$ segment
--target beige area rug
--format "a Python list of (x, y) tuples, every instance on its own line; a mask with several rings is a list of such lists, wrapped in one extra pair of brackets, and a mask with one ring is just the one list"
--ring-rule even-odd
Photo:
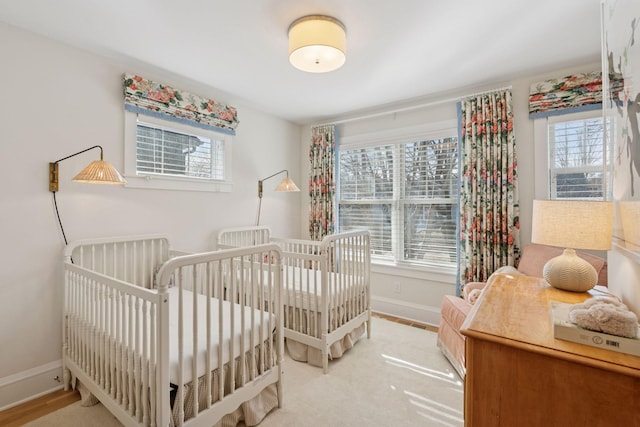
[[(463, 383), (436, 346), (436, 333), (378, 318), (373, 318), (372, 339), (364, 337), (341, 358), (330, 362), (329, 373), (323, 376), (321, 368), (293, 361), (287, 356), (285, 360), (284, 395), (284, 406), (273, 411), (261, 422), (260, 427), (276, 427), (297, 426), (314, 427), (337, 426), (341, 427), (380, 426), (463, 426)], [(118, 427), (122, 425), (102, 406), (82, 407), (76, 403), (26, 425), (32, 427), (81, 426), (86, 427)]]

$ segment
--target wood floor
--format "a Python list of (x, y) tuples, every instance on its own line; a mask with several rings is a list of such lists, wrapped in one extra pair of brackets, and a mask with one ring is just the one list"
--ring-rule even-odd
[(76, 391), (69, 391), (59, 390), (10, 409), (0, 412), (0, 426), (7, 427), (15, 427), (20, 426), (71, 404), (80, 400), (80, 394)]
[[(67, 391), (59, 390), (10, 409), (0, 412), (0, 426), (5, 427), (18, 427), (73, 403), (80, 400), (80, 394), (76, 391)], [(437, 327), (374, 312), (372, 315), (376, 317), (410, 326), (427, 330), (433, 332), (437, 332)]]
[(438, 328), (435, 326), (429, 325), (419, 322), (413, 321), (392, 316), (379, 313), (372, 312), (372, 316), (380, 318), (398, 323), (405, 325), (427, 330), (431, 332), (436, 332), (437, 334)]

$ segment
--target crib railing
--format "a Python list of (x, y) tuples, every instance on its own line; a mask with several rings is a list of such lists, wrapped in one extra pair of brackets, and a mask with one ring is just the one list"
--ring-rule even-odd
[[(81, 382), (94, 392), (96, 387), (110, 396), (113, 403), (102, 401), (113, 412), (133, 417), (146, 425), (156, 425), (157, 404), (154, 397), (157, 392), (156, 377), (159, 355), (157, 350), (159, 325), (159, 309), (163, 296), (156, 292), (118, 280), (73, 264), (65, 263), (65, 285), (63, 346), (64, 366), (71, 369)], [(65, 384), (68, 389), (70, 379), (65, 368)]]
[(107, 276), (150, 289), (154, 287), (154, 281), (157, 268), (171, 256), (168, 238), (162, 235), (149, 235), (145, 236), (129, 236), (99, 239), (83, 240), (70, 243), (65, 249), (65, 261), (84, 267), (95, 272), (101, 273)]
[(322, 241), (316, 241), (271, 237), (267, 227), (249, 227), (251, 226), (221, 230), (218, 235), (217, 245), (239, 246), (254, 244), (251, 242), (267, 239), (281, 247), (283, 260), (283, 292), (285, 336), (288, 339), (320, 349), (322, 353), (323, 371), (328, 372), (328, 347), (356, 328), (366, 322), (367, 335), (371, 337), (370, 282), (370, 233), (365, 230), (346, 232), (325, 236)]
[(221, 231), (220, 232), (217, 237), (217, 249), (224, 249), (242, 247), (253, 246), (270, 242), (270, 231), (269, 227), (263, 226), (250, 226), (246, 227), (242, 227), (228, 228)]
[(343, 310), (341, 314), (332, 316), (328, 319), (327, 330), (332, 331), (367, 311), (370, 306), (370, 234), (365, 231), (351, 231), (327, 236), (322, 241), (320, 251), (325, 254), (324, 258), (326, 275), (323, 290), (327, 292), (328, 304), (335, 307), (341, 307)]
[[(188, 417), (207, 417), (205, 424), (212, 425), (269, 384), (276, 384), (280, 402), (283, 347), (281, 290), (282, 282), (281, 250), (274, 244), (176, 257), (154, 266), (149, 264), (170, 255), (165, 238), (138, 239), (135, 245), (129, 240), (76, 244), (68, 248), (65, 266), (65, 289), (63, 329), (63, 364), (66, 387), (69, 383), (69, 369), (125, 425), (168, 426), (172, 417), (173, 424), (181, 426)], [(177, 385), (191, 383), (192, 394), (186, 400), (185, 387), (179, 386), (170, 396), (170, 350), (178, 348)], [(177, 298), (178, 342), (170, 342), (169, 306)], [(206, 321), (200, 322), (199, 310), (206, 311)]]

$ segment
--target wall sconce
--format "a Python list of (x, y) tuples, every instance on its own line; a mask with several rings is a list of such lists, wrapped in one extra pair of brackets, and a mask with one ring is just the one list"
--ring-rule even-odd
[(576, 292), (584, 292), (594, 287), (597, 283), (597, 273), (591, 264), (581, 258), (576, 254), (575, 249), (594, 250), (607, 250), (611, 248), (613, 231), (613, 203), (600, 201), (564, 200), (534, 200), (533, 204), (532, 227), (532, 242), (552, 246), (566, 248), (563, 254), (548, 261), (545, 265), (543, 271), (544, 279), (552, 286), (559, 289)]
[(286, 177), (279, 183), (275, 190), (277, 192), (299, 192), (300, 190), (293, 181), (289, 178), (288, 174), (288, 170), (282, 170), (258, 181), (258, 190), (259, 204), (257, 217), (256, 226), (259, 225), (262, 199), (263, 193), (263, 182), (282, 173), (286, 173)]
[(53, 162), (49, 163), (49, 190), (54, 193), (58, 191), (59, 184), (58, 165), (60, 162), (96, 148), (100, 148), (100, 160), (93, 161), (71, 180), (77, 182), (104, 184), (111, 184), (122, 185), (127, 182), (116, 169), (109, 163), (103, 160), (103, 148), (99, 145), (94, 146), (78, 152)]
[(53, 198), (57, 217), (64, 239), (65, 245), (68, 243), (64, 231), (58, 210), (56, 198), (56, 193), (59, 188), (59, 170), (58, 163), (65, 160), (96, 148), (100, 148), (100, 160), (96, 160), (92, 162), (73, 178), (72, 181), (77, 182), (100, 184), (109, 184), (122, 185), (127, 182), (116, 169), (109, 163), (103, 160), (103, 150), (101, 146), (96, 145), (53, 162), (49, 162), (49, 189), (53, 194)]

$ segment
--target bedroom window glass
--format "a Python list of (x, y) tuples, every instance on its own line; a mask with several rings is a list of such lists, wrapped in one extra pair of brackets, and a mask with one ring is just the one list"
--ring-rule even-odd
[(125, 138), (125, 173), (130, 186), (137, 187), (182, 190), (221, 191), (230, 191), (230, 156), (231, 152), (230, 135), (183, 124), (166, 121), (156, 117), (144, 116), (130, 112), (126, 112), (130, 117), (126, 120), (127, 134)]
[[(455, 267), (456, 257), (456, 219), (458, 204), (457, 194), (458, 178), (457, 136), (429, 137), (339, 150), (338, 193), (338, 222), (340, 230), (367, 229), (371, 232), (372, 256), (378, 260), (399, 263)], [(449, 133), (455, 135), (455, 129)]]
[(606, 198), (610, 185), (608, 161), (609, 156), (606, 150), (605, 137), (605, 124), (601, 113), (597, 111), (586, 113), (549, 117), (547, 127), (548, 133), (549, 199), (585, 199), (602, 200)]

